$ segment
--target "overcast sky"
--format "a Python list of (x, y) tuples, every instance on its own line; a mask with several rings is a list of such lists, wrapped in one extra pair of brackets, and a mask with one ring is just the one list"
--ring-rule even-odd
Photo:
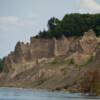
[(100, 13), (100, 0), (0, 0), (0, 58), (1, 58), (7, 55), (9, 52), (14, 50), (15, 45), (19, 40), (24, 42), (29, 41), (30, 37), (35, 35), (41, 30), (45, 28), (48, 20), (49, 19), (54, 16), (55, 17), (62, 19), (64, 15), (68, 13)]

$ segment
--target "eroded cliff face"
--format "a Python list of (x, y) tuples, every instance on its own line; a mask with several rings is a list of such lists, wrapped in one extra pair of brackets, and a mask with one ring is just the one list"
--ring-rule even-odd
[[(85, 32), (83, 37), (77, 37), (67, 38), (63, 36), (61, 39), (37, 39), (32, 37), (30, 43), (23, 44), (25, 43), (21, 42), (18, 42), (15, 47), (15, 50), (8, 55), (5, 59), (5, 65), (3, 73), (0, 76), (1, 81), (0, 85), (8, 86), (27, 87), (39, 88), (57, 90), (62, 89), (66, 89), (70, 91), (83, 91), (81, 92), (87, 91), (91, 91), (92, 85), (91, 85), (93, 80), (93, 84), (97, 84), (96, 83), (100, 84), (100, 81), (95, 81), (98, 80), (100, 75), (100, 68), (99, 70), (100, 64), (100, 40), (99, 36), (98, 39), (95, 34), (92, 30), (87, 31), (89, 32)], [(97, 74), (95, 76), (95, 73), (99, 73)], [(93, 78), (95, 77), (96, 79)]]
[(88, 30), (90, 31), (86, 32), (85, 33), (81, 40), (80, 39), (80, 44), (84, 52), (84, 53), (89, 54), (93, 54), (91, 53), (95, 52), (95, 48), (97, 47), (98, 43), (97, 37), (96, 36), (94, 32), (92, 31), (94, 30)]
[(91, 56), (95, 56), (96, 52), (95, 50), (99, 41), (96, 36), (94, 32), (91, 30), (87, 31), (89, 32), (85, 32), (84, 36), (80, 38), (74, 38), (76, 37), (71, 38), (67, 38), (63, 36), (61, 39), (37, 39), (32, 37), (30, 43), (28, 43), (24, 44), (23, 42), (19, 42), (16, 44), (14, 52), (12, 52), (6, 57), (5, 62), (5, 66), (4, 71), (8, 71), (8, 72), (12, 70), (16, 72), (17, 73), (22, 72), (26, 70), (36, 66), (39, 62), (41, 59), (45, 58), (45, 59), (57, 57), (62, 56), (68, 57), (72, 59), (74, 59), (74, 63), (78, 65), (81, 65), (85, 63)]
[(16, 44), (14, 52), (12, 52), (6, 57), (5, 62), (5, 66), (4, 71), (8, 71), (8, 72), (12, 70), (15, 71), (19, 72), (17, 73), (24, 71), (33, 67), (37, 65), (42, 58), (47, 59), (56, 57), (61, 56), (65, 56), (65, 57), (70, 55), (70, 54), (75, 52), (76, 50), (77, 49), (78, 49), (77, 45), (78, 39), (77, 40), (73, 38), (69, 38), (63, 37), (62, 38), (57, 40), (58, 39), (41, 39), (31, 38), (31, 39), (30, 43), (24, 44), (23, 42), (19, 42)]

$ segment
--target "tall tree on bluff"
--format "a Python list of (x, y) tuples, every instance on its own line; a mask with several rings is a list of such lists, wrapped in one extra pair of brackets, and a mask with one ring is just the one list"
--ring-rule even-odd
[(46, 26), (48, 26), (48, 30), (54, 30), (56, 27), (60, 22), (60, 20), (56, 19), (58, 18), (53, 17), (48, 21), (48, 25)]
[(38, 34), (38, 37), (43, 38), (51, 38), (55, 37), (57, 38), (61, 38), (62, 35), (65, 35), (66, 37), (77, 36), (82, 36), (84, 32), (90, 30), (88, 29), (92, 29), (97, 33), (95, 34), (99, 36), (100, 34), (100, 14), (79, 14), (75, 13), (77, 14), (66, 14), (62, 20), (56, 19), (58, 18), (53, 17), (49, 20), (47, 26), (48, 26), (48, 30), (46, 31), (44, 31)]

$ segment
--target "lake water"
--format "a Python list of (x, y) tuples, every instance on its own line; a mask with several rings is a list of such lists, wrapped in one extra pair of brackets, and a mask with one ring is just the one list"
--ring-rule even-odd
[(89, 96), (88, 96), (80, 94), (74, 93), (74, 94), (63, 92), (53, 92), (38, 90), (39, 91), (35, 90), (27, 89), (22, 89), (8, 88), (0, 88), (0, 100), (100, 100), (100, 99), (99, 95), (98, 97), (94, 96), (95, 97)]

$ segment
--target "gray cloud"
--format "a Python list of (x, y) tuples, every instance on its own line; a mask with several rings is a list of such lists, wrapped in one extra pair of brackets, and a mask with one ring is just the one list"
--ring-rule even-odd
[(100, 4), (95, 1), (97, 0), (80, 0), (80, 7), (79, 12), (82, 13), (100, 13)]

